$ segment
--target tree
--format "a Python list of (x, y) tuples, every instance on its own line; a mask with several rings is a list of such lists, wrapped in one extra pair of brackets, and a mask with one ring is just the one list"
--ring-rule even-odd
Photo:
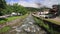
[(3, 15), (2, 10), (6, 8), (6, 1), (4, 0), (0, 0), (0, 15)]
[(13, 6), (13, 8), (14, 12), (23, 14), (23, 15), (27, 13), (28, 12), (27, 9), (26, 9), (22, 6), (17, 4), (16, 2)]
[(6, 14), (11, 14), (14, 10), (13, 11), (13, 6), (9, 5), (7, 5), (6, 11), (7, 9)]
[(0, 8), (4, 9), (5, 7), (6, 9), (6, 1), (4, 0), (0, 0)]
[(60, 4), (57, 5), (58, 11), (57, 9), (58, 13), (57, 13), (60, 17)]

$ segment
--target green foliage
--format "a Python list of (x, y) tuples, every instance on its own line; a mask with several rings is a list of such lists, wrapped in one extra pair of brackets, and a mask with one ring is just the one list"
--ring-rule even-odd
[(51, 33), (49, 34), (60, 34), (60, 32), (57, 31), (53, 29), (53, 27), (48, 25), (48, 23), (46, 23), (43, 21), (41, 21), (43, 20), (37, 17), (34, 17), (34, 19), (38, 25), (39, 24), (42, 28), (43, 27), (49, 32)]
[(20, 18), (20, 16), (11, 16), (13, 17), (9, 17), (5, 19), (0, 20), (0, 24), (3, 24), (10, 21), (14, 20), (18, 18)]
[(11, 14), (13, 12), (19, 13), (23, 15), (27, 13), (28, 12), (27, 9), (26, 10), (23, 6), (19, 5), (16, 3), (12, 5), (7, 5), (5, 1), (6, 0), (0, 0), (0, 15)]
[(32, 12), (39, 11), (41, 10), (38, 8), (26, 7), (27, 10)]
[(4, 28), (0, 29), (0, 33), (3, 33), (8, 31), (9, 29), (10, 31), (10, 27), (6, 26), (7, 27), (2, 27)]
[(6, 14), (11, 14), (13, 11), (13, 7), (10, 6), (12, 5), (7, 5), (6, 9), (4, 10), (6, 10)]
[[(27, 14), (23, 15), (25, 16), (19, 16), (11, 17), (7, 18), (7, 21), (5, 22), (14, 20), (18, 18), (22, 20), (23, 19), (27, 17), (29, 15)], [(4, 27), (0, 29), (0, 33), (8, 32), (11, 28), (12, 27), (7, 26), (5, 27)], [(3, 20), (2, 23), (4, 23)], [(1, 22), (1, 21), (0, 20), (0, 22)]]
[(3, 24), (7, 22), (5, 20), (1, 20), (0, 23), (1, 24)]
[(51, 9), (49, 8), (44, 6), (44, 7), (39, 8), (27, 7), (25, 8), (29, 11), (34, 12), (38, 11), (42, 11), (46, 9)]
[(2, 10), (6, 8), (6, 4), (5, 0), (0, 0), (0, 15), (3, 15)]
[(58, 13), (57, 13), (59, 16), (60, 18), (60, 3), (58, 6)]
[(5, 24), (6, 22), (10, 22), (11, 21), (19, 18), (20, 19), (26, 18), (25, 17), (29, 14), (26, 14), (22, 16), (15, 16), (9, 17), (5, 19), (3, 18), (4, 19), (0, 19), (0, 24)]
[(6, 8), (6, 6), (5, 8), (6, 4), (5, 0), (0, 0), (0, 8), (2, 9)]
[(13, 12), (20, 13), (24, 15), (25, 14), (28, 12), (27, 9), (26, 10), (23, 6), (19, 5), (17, 3), (12, 6), (13, 8)]

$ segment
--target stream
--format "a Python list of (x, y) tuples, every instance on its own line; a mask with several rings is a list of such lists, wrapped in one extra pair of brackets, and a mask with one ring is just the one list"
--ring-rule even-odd
[(36, 22), (34, 20), (32, 15), (30, 14), (27, 18), (23, 20), (23, 24), (20, 26), (15, 28), (15, 30), (11, 32), (5, 33), (8, 34), (47, 34), (47, 32), (42, 29), (42, 28), (35, 24)]

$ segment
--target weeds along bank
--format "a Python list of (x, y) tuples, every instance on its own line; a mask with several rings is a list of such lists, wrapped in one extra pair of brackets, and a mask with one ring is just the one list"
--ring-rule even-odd
[[(0, 33), (3, 33), (7, 32), (12, 29), (13, 26), (16, 26), (22, 24), (23, 19), (24, 19), (30, 14), (26, 14), (22, 16), (19, 16), (15, 17), (17, 16), (9, 18), (9, 21), (5, 21), (7, 22), (3, 24), (0, 24), (1, 25), (2, 25), (0, 29)], [(14, 18), (15, 18), (15, 19), (14, 20)], [(11, 19), (12, 19), (12, 20), (11, 21)], [(8, 23), (8, 24), (7, 25), (7, 23)]]
[(13, 16), (6, 18), (4, 18), (0, 19), (0, 25), (3, 24), (1, 25), (8, 23), (6, 22), (10, 22), (13, 21), (17, 19), (21, 19), (25, 18), (28, 14), (24, 14), (26, 15), (18, 16)]
[(50, 22), (44, 20), (40, 18), (34, 16), (34, 20), (36, 21), (36, 25), (37, 24), (41, 27), (49, 33), (47, 34), (60, 34), (60, 26)]

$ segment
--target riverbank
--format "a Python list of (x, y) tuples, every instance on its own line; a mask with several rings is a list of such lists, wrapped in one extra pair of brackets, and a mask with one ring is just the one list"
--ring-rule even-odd
[[(1, 32), (0, 33), (3, 33), (8, 31), (11, 30), (13, 26), (14, 27), (15, 26), (21, 25), (23, 20), (24, 19), (28, 16), (28, 14), (22, 16), (19, 16), (19, 18), (16, 17), (16, 19), (13, 20), (5, 23), (5, 24), (1, 26), (0, 30)], [(6, 28), (7, 25), (9, 29)], [(6, 29), (7, 29), (7, 30)], [(6, 30), (6, 31), (5, 30)]]
[(45, 20), (41, 18), (34, 16), (34, 18), (37, 24), (44, 29), (50, 34), (60, 34), (60, 26), (53, 23)]
[(44, 20), (48, 21), (55, 24), (60, 26), (60, 17), (53, 18), (49, 18), (45, 19), (45, 18), (38, 16), (40, 15), (33, 14), (32, 15)]

